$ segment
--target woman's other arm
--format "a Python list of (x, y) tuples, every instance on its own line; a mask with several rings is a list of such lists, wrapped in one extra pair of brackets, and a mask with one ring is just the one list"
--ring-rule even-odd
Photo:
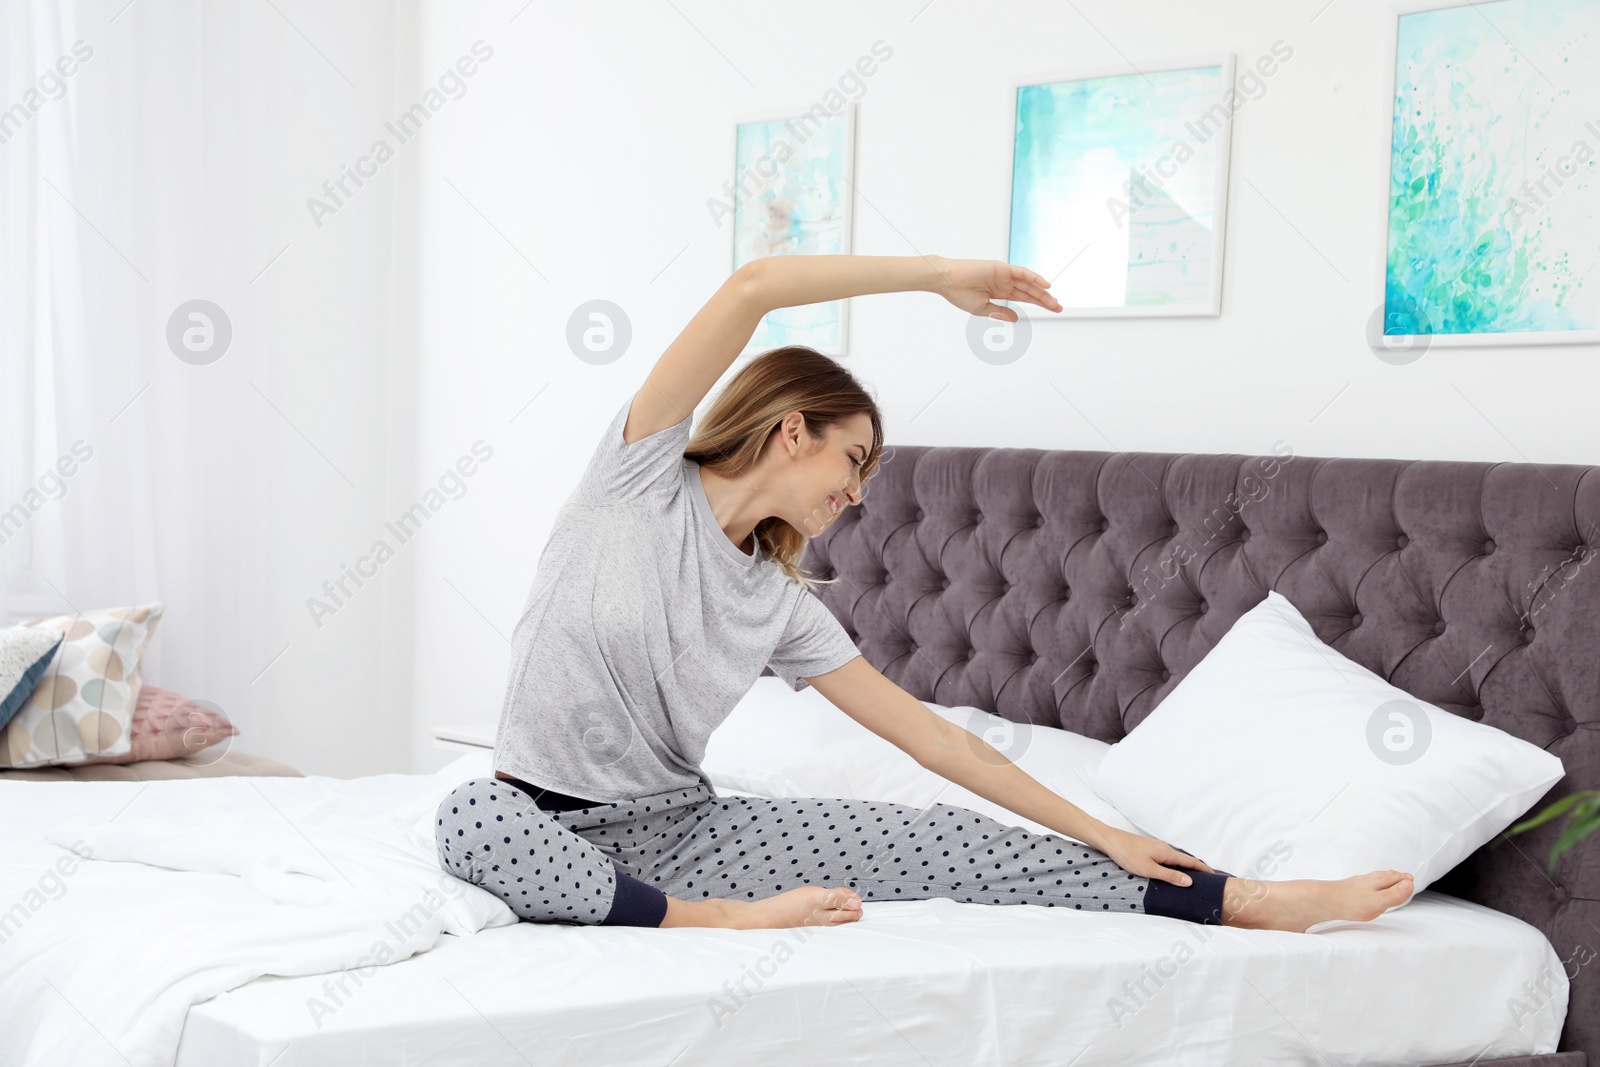
[(936, 714), (872, 666), (863, 656), (858, 656), (838, 669), (807, 679), (814, 688), (848, 716), (910, 755), (919, 765), (1008, 810), (1106, 853), (1126, 871), (1182, 886), (1193, 883), (1182, 867), (1211, 872), (1210, 866), (1160, 840), (1114, 828), (1082, 810), (1035, 779), (983, 739)]

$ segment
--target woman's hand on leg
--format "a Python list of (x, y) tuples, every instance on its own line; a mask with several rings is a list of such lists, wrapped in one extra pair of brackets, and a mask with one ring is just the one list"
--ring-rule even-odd
[(1183, 886), (1189, 886), (1193, 881), (1188, 875), (1173, 867), (1186, 867), (1214, 874), (1211, 867), (1195, 857), (1162, 841), (1106, 826), (1102, 833), (1102, 841), (1096, 845), (1126, 871), (1134, 874)]

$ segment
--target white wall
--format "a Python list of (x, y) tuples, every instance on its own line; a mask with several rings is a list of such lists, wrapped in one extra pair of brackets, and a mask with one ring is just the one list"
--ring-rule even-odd
[[(881, 398), (890, 443), (1265, 454), (1280, 438), (1301, 455), (1585, 463), (1600, 461), (1600, 427), (1585, 411), (1599, 376), (1596, 346), (1434, 351), (1408, 367), (1378, 360), (1363, 333), (1377, 300), (1389, 117), (1383, 0), (1237, 0), (1203, 5), (1131, 0), (983, 5), (955, 0), (810, 4), (803, 19), (785, 8), (701, 0), (673, 5), (426, 7), (420, 68), (426, 78), (483, 38), (496, 50), (465, 96), (428, 130), (421, 180), (418, 485), (479, 437), (494, 442), (495, 459), (417, 547), (414, 756), (419, 769), (443, 762), (426, 741), (434, 723), (494, 723), (506, 686), (507, 646), (551, 521), (608, 418), (637, 387), (660, 351), (728, 274), (728, 241), (704, 205), (731, 175), (731, 123), (754, 113), (814, 102), (880, 38), (895, 50), (858, 99), (856, 254), (1005, 257), (1013, 78), (1232, 51), (1243, 68), (1283, 40), (1294, 52), (1234, 121), (1223, 316), (1212, 319), (1043, 323), (1024, 359), (1003, 367), (980, 362), (965, 346), (963, 314), (928, 293), (855, 299), (849, 363)], [(622, 305), (634, 325), (632, 350), (604, 368), (580, 363), (564, 345), (565, 319), (577, 304), (601, 296)]]

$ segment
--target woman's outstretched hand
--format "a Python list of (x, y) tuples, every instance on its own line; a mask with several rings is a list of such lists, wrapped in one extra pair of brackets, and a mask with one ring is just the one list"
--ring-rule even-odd
[(1058, 313), (1063, 308), (1047, 291), (1051, 283), (1033, 271), (996, 260), (961, 260), (932, 256), (938, 279), (935, 290), (957, 307), (973, 315), (982, 315), (1012, 322), (1018, 321), (1018, 313), (995, 302), (1002, 300), (1024, 301)]
[(1172, 867), (1187, 867), (1210, 873), (1213, 869), (1200, 860), (1161, 841), (1107, 826), (1101, 832), (1102, 841), (1095, 845), (1126, 871), (1149, 878), (1163, 880), (1180, 886), (1189, 884), (1193, 879)]

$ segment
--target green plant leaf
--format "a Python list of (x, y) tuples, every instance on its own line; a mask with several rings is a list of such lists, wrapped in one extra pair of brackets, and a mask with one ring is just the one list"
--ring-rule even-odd
[(1572, 820), (1552, 847), (1549, 858), (1549, 869), (1553, 873), (1561, 856), (1589, 834), (1600, 828), (1600, 814), (1591, 814), (1588, 818)]
[(1509, 832), (1513, 834), (1524, 832), (1550, 821), (1556, 818), (1586, 798), (1600, 798), (1600, 791), (1589, 790), (1572, 794), (1553, 803), (1533, 818), (1513, 826)]

